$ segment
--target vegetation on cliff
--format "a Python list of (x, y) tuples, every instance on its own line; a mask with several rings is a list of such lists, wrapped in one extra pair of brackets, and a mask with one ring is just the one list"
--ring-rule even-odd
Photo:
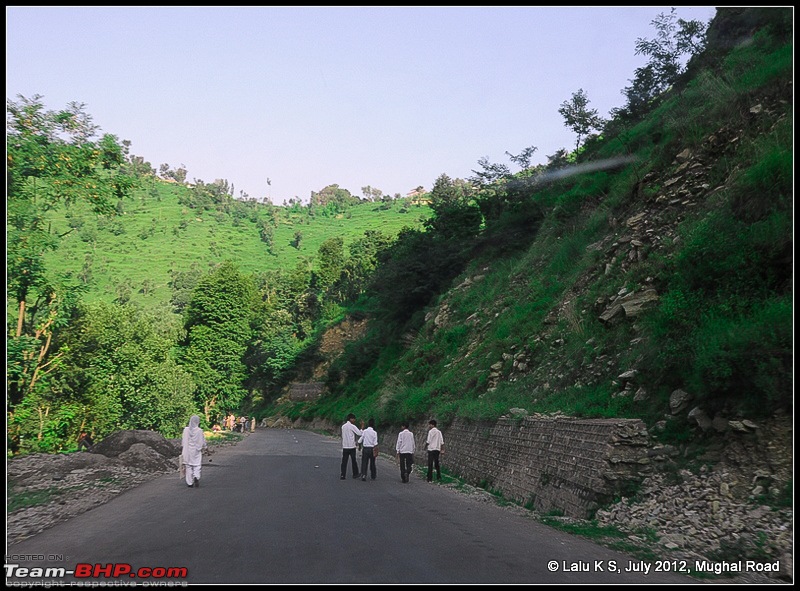
[[(8, 262), (7, 399), (9, 448), (12, 452), (69, 450), (84, 427), (100, 438), (116, 429), (154, 429), (175, 437), (190, 412), (201, 412), (210, 423), (227, 412), (339, 420), (351, 411), (390, 424), (421, 417), (492, 419), (514, 408), (586, 416), (642, 417), (652, 424), (670, 416), (663, 429), (674, 438), (687, 437), (692, 423), (685, 413), (670, 413), (679, 391), (707, 416), (763, 416), (792, 406), (793, 57), (791, 9), (720, 8), (709, 28), (664, 13), (655, 23), (655, 38), (638, 40), (634, 50), (649, 58), (622, 93), (627, 102), (604, 121), (579, 89), (558, 110), (577, 137), (576, 149), (547, 156), (548, 164), (531, 166), (534, 145), (509, 156), (512, 166), (480, 160), (471, 179), (436, 178), (425, 205), (409, 199), (388, 199), (371, 189), (363, 200), (334, 184), (319, 191), (307, 205), (293, 202), (282, 207), (235, 198), (227, 181), (185, 183), (186, 171), (162, 165), (160, 174), (112, 134), (93, 140), (95, 129), (81, 104), (48, 113), (38, 97), (8, 102)], [(316, 365), (325, 367), (326, 393), (316, 401), (284, 404), (283, 386)], [(319, 345), (325, 330), (347, 317), (366, 323), (364, 336), (351, 341), (339, 356), (327, 358)]]

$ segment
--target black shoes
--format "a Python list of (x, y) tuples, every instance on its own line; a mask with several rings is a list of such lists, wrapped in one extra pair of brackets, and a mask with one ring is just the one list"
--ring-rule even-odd
[(346, 480), (346, 476), (345, 475), (341, 475), (340, 479), (342, 480)]
[(199, 479), (195, 477), (193, 483), (195, 488), (199, 488)]

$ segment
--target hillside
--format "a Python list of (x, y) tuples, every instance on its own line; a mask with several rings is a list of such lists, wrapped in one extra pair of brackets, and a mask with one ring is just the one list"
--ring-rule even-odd
[[(53, 232), (65, 235), (58, 249), (46, 255), (46, 264), (52, 274), (63, 275), (87, 287), (84, 300), (112, 302), (122, 294), (148, 308), (170, 300), (172, 272), (188, 272), (194, 269), (204, 273), (225, 260), (234, 260), (244, 273), (258, 273), (280, 269), (289, 270), (302, 263), (313, 267), (313, 260), (324, 240), (336, 236), (343, 237), (346, 247), (369, 230), (379, 230), (392, 237), (403, 227), (417, 227), (430, 213), (428, 207), (407, 204), (403, 199), (388, 204), (365, 202), (349, 206), (341, 212), (315, 214), (306, 207), (274, 206), (253, 201), (232, 203), (232, 198), (226, 199), (227, 203), (211, 208), (189, 206), (193, 187), (154, 178), (148, 181), (148, 187), (140, 189), (118, 203), (116, 214), (110, 217), (93, 214), (84, 203), (58, 207), (49, 214)], [(270, 247), (260, 238), (260, 229), (265, 223), (273, 229)], [(303, 235), (298, 249), (291, 244), (297, 231)]]
[[(529, 413), (565, 413), (576, 416), (641, 418), (671, 441), (689, 441), (720, 417), (762, 418), (792, 408), (792, 74), (791, 11), (776, 9), (723, 9), (683, 72), (674, 68), (668, 29), (661, 30), (665, 52), (651, 51), (651, 69), (637, 70), (627, 105), (596, 126), (575, 152), (548, 156), (550, 162), (511, 173), (507, 167), (479, 161), (484, 170), (468, 181), (441, 176), (433, 185), (429, 209), (403, 201), (364, 204), (334, 184), (313, 195), (309, 206), (280, 207), (233, 199), (226, 181), (188, 185), (158, 181), (108, 136), (96, 145), (56, 138), (47, 127), (72, 121), (73, 113), (41, 113), (41, 103), (10, 104), (9, 217), (12, 300), (9, 307), (13, 402), (42, 417), (33, 445), (43, 445), (46, 421), (52, 423), (53, 441), (63, 446), (81, 422), (113, 401), (116, 417), (106, 425), (178, 429), (177, 415), (196, 404), (210, 422), (216, 413), (241, 410), (268, 415), (294, 367), (298, 382), (312, 377), (328, 389), (320, 399), (279, 409), (292, 417), (338, 419), (352, 410), (393, 425), (410, 416), (493, 420), (514, 408)], [(140, 417), (141, 371), (130, 367), (130, 378), (109, 401), (101, 396), (119, 365), (119, 323), (138, 335), (143, 351), (134, 355), (183, 383), (180, 396), (162, 380), (150, 380), (153, 400), (165, 405), (156, 417)], [(316, 342), (322, 329), (349, 313), (360, 334), (335, 359)], [(75, 306), (76, 293), (56, 277), (84, 286), (84, 303), (113, 302), (122, 306)], [(187, 314), (182, 319), (154, 311), (161, 322), (141, 317), (168, 301)], [(49, 404), (60, 406), (68, 391), (79, 409), (56, 420)], [(87, 373), (101, 355), (108, 355), (107, 373)], [(81, 322), (94, 323), (103, 340), (96, 342)], [(676, 416), (672, 409), (689, 405), (691, 417)], [(100, 398), (84, 401), (90, 387)], [(48, 124), (31, 131), (32, 121)], [(219, 354), (228, 345), (230, 360)]]
[[(507, 205), (508, 216), (487, 221), (479, 233), (460, 242), (470, 256), (428, 301), (378, 293), (354, 315), (359, 335), (335, 350), (321, 348), (310, 366), (297, 374), (298, 382), (319, 381), (326, 387), (315, 401), (286, 396), (264, 412), (287, 416), (299, 425), (338, 425), (349, 411), (361, 418), (372, 417), (389, 438), (405, 420), (419, 436), (433, 417), (455, 444), (449, 462), (483, 462), (469, 481), (500, 495), (537, 474), (538, 464), (504, 465), (505, 458), (523, 456), (530, 443), (524, 436), (539, 419), (642, 419), (659, 465), (643, 459), (639, 483), (595, 515), (595, 524), (626, 529), (632, 538), (651, 536), (651, 547), (724, 560), (779, 558), (784, 575), (792, 569), (793, 264), (793, 86), (790, 11), (720, 9), (709, 30), (707, 51), (691, 62), (684, 76), (639, 119), (621, 120), (585, 145), (574, 166), (489, 187), (478, 202)], [(498, 455), (489, 458), (465, 452), (464, 423), (471, 423), (473, 438)], [(397, 274), (419, 285), (394, 281), (395, 291), (431, 290), (428, 275)], [(543, 479), (513, 500), (534, 499), (548, 485)], [(386, 313), (387, 300), (408, 306), (404, 315)], [(460, 261), (440, 244), (438, 254), (455, 268)], [(495, 427), (509, 438), (494, 441)], [(419, 262), (400, 248), (406, 261)], [(567, 457), (566, 465), (586, 459)], [(425, 261), (439, 263), (426, 251)]]
[[(563, 174), (554, 182), (531, 182), (517, 211), (543, 211), (537, 223), (520, 214), (491, 235), (489, 227), (470, 244), (472, 254), (459, 274), (428, 302), (399, 319), (374, 314), (366, 337), (353, 345), (333, 365), (327, 381), (332, 395), (288, 411), (292, 416), (338, 418), (352, 410), (394, 425), (405, 417), (495, 418), (517, 407), (529, 412), (561, 412), (579, 416), (640, 417), (669, 431), (672, 438), (683, 439), (716, 415), (761, 417), (792, 409), (792, 123), (791, 44), (762, 30), (752, 43), (736, 46), (719, 31), (742, 35), (742, 17), (751, 28), (753, 13), (732, 10), (718, 17), (708, 36), (716, 41), (673, 90), (647, 117), (587, 144), (580, 163), (595, 164), (629, 158), (633, 163), (594, 172)], [(696, 413), (689, 421), (675, 419), (670, 410), (676, 396), (684, 396)]]
[[(202, 413), (209, 424), (228, 412), (280, 417), (278, 425), (335, 428), (348, 413), (372, 419), (388, 434), (406, 420), (417, 426), (434, 417), (447, 436), (469, 432), (478, 443), (488, 441), (494, 424), (503, 423), (507, 438), (492, 449), (514, 450), (521, 426), (564, 418), (601, 423), (606, 419), (641, 423), (660, 465), (634, 489), (619, 489), (613, 505), (596, 514), (609, 522), (655, 529), (686, 547), (703, 532), (720, 559), (791, 554), (793, 371), (793, 17), (791, 9), (720, 8), (706, 35), (707, 44), (677, 77), (652, 85), (652, 71), (636, 71), (638, 85), (625, 89), (629, 102), (574, 152), (548, 156), (550, 163), (513, 173), (487, 162), (479, 178), (456, 182), (443, 175), (433, 186), (430, 209), (399, 202), (316, 209), (235, 202), (227, 194), (157, 181), (117, 203), (116, 217), (98, 217), (76, 204), (51, 211), (46, 235), (63, 235), (59, 249), (46, 255), (47, 270), (86, 285), (86, 301), (136, 302), (153, 309), (173, 296), (170, 282), (185, 289), (184, 315), (142, 314), (138, 306), (94, 306), (71, 310), (39, 276), (39, 259), (24, 252), (34, 238), (24, 214), (36, 210), (35, 174), (12, 183), (18, 213), (10, 227), (19, 236), (15, 298), (8, 326), (19, 326), (9, 348), (9, 390), (17, 407), (9, 415), (9, 436), (22, 452), (68, 450), (87, 423), (99, 438), (121, 428), (177, 433), (190, 413)], [(350, 246), (373, 228), (397, 239), (366, 241), (347, 258), (333, 248), (323, 257), (322, 244), (338, 235)], [(14, 149), (18, 171), (35, 170), (34, 150), (20, 133)], [(489, 473), (503, 462), (490, 454), (473, 483), (492, 489)], [(258, 281), (248, 275), (279, 269), (287, 274), (279, 281)], [(582, 470), (574, 455), (564, 452), (565, 463)]]

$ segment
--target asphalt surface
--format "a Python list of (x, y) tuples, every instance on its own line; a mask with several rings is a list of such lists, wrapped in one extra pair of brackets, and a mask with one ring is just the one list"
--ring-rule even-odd
[(188, 488), (177, 474), (164, 476), (127, 491), (109, 502), (6, 549), (6, 571), (7, 581), (59, 580), (63, 567), (67, 581), (121, 585), (134, 583), (207, 584), (619, 584), (692, 584), (698, 581), (672, 572), (655, 572), (656, 568), (680, 566), (644, 562), (551, 528), (490, 503), (481, 502), (447, 488), (425, 482), (416, 471), (407, 485), (401, 482), (397, 462), (380, 456), (376, 481), (340, 477), (340, 440), (301, 430), (260, 429), (235, 446), (222, 448), (204, 461), (200, 488)]

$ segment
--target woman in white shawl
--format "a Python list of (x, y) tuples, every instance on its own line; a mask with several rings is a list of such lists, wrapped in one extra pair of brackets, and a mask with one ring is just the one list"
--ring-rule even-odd
[(190, 419), (188, 426), (184, 428), (182, 438), (182, 460), (185, 467), (185, 476), (186, 482), (189, 487), (199, 487), (199, 483), (202, 461), (202, 452), (206, 447), (205, 437), (203, 429), (199, 427), (200, 421), (199, 416), (193, 415)]

